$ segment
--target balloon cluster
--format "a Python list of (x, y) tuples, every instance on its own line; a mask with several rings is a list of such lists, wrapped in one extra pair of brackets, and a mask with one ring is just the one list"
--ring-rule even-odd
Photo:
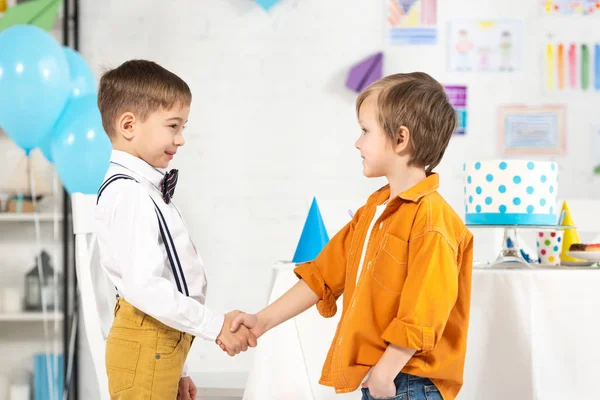
[(95, 194), (101, 184), (108, 167), (112, 144), (103, 129), (101, 118), (97, 103), (96, 81), (91, 69), (79, 53), (69, 48), (61, 46), (49, 33), (33, 25), (16, 25), (0, 32), (0, 127), (28, 155), (34, 148), (39, 148), (49, 162), (53, 163), (63, 184), (69, 193)]

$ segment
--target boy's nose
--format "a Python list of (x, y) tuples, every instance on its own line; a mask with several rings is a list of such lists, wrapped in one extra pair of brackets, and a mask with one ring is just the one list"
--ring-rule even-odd
[(185, 140), (183, 136), (184, 135), (177, 135), (175, 138), (174, 144), (177, 146), (183, 146), (185, 144)]

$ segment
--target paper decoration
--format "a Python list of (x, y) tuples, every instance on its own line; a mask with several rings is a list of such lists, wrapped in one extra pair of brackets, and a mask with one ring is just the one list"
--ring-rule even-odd
[(256, 0), (257, 3), (267, 11), (271, 9), (274, 5), (278, 3), (281, 0)]
[(449, 85), (444, 86), (444, 87), (449, 99), (451, 104), (457, 112), (458, 121), (457, 128), (455, 132), (457, 134), (465, 134), (467, 125), (467, 86)]
[(450, 22), (449, 57), (449, 67), (451, 71), (466, 72), (511, 72), (520, 70), (522, 61), (523, 31), (523, 25), (521, 21), (513, 20), (468, 20)]
[(392, 45), (432, 45), (437, 43), (437, 0), (384, 0), (387, 8), (387, 19), (386, 23), (387, 37)]
[(500, 107), (498, 117), (499, 147), (504, 154), (562, 154), (565, 150), (565, 140), (566, 108), (561, 105), (547, 105), (543, 106), (506, 106)]
[[(569, 251), (570, 246), (575, 243), (582, 243), (576, 228), (567, 228), (564, 233), (563, 242), (561, 256), (561, 261), (566, 262), (578, 262), (585, 261), (575, 258), (571, 257), (565, 254)], [(566, 201), (564, 201), (562, 206), (560, 216), (565, 211), (565, 216), (562, 222), (561, 226), (576, 226), (574, 222)]]
[(328, 242), (329, 238), (315, 197), (314, 197), (297, 247), (292, 261), (295, 263), (299, 263), (314, 260)]
[(4, 15), (0, 20), (0, 32), (14, 25), (23, 24), (29, 24), (37, 26), (47, 31), (51, 30), (58, 16), (59, 9), (63, 0), (32, 0), (15, 6), (9, 7)]
[(555, 14), (572, 15), (600, 15), (600, 1), (594, 0), (553, 0), (555, 1), (540, 0), (544, 14), (551, 15)]
[(545, 70), (544, 77), (546, 92), (557, 92), (561, 93), (565, 91), (594, 92), (600, 93), (600, 43), (547, 43), (545, 46)]
[(358, 93), (359, 93), (372, 83), (382, 78), (383, 74), (383, 53), (379, 52), (356, 64), (351, 68), (346, 81), (346, 86), (350, 89)]

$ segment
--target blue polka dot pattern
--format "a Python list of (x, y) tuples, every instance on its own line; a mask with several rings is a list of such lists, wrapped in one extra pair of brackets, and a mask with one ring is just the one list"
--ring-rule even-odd
[(560, 235), (557, 239), (557, 240), (560, 244), (561, 241), (561, 239)]
[(492, 199), (491, 197), (487, 197), (485, 200), (486, 205), (491, 205), (492, 203)]
[(505, 193), (506, 191), (506, 186), (504, 185), (500, 185), (498, 189), (500, 193)]
[(543, 206), (547, 205), (546, 204), (546, 199), (543, 199), (543, 197), (540, 201), (540, 205)]
[(554, 246), (553, 250), (556, 251), (560, 250), (559, 249), (558, 246)]
[(488, 174), (486, 175), (486, 179), (488, 182), (492, 182), (494, 178), (492, 174)]
[(549, 189), (549, 192), (552, 194), (554, 191), (554, 187), (551, 185)]
[(502, 214), (506, 213), (507, 207), (504, 205), (500, 205), (499, 209), (500, 213), (504, 213)]
[(533, 195), (534, 189), (532, 186), (528, 186), (526, 190), (527, 190), (527, 193), (531, 195), (532, 193)]
[(529, 163), (528, 161), (527, 167), (529, 170), (533, 170), (535, 166), (535, 164), (534, 163), (530, 161)]
[(517, 184), (521, 183), (521, 177), (517, 175), (517, 176), (514, 177), (513, 180), (514, 183)]
[(466, 169), (466, 163), (463, 163), (463, 171), (467, 170)]
[(520, 205), (521, 203), (521, 199), (517, 197), (513, 199), (513, 204), (516, 205)]
[(475, 169), (478, 170), (481, 168), (481, 164), (480, 162), (476, 162), (475, 165)]
[(482, 192), (482, 188), (478, 186), (476, 189), (476, 193), (479, 194), (483, 193)]
[(555, 163), (551, 163), (551, 167), (552, 171), (555, 171), (556, 167), (556, 164)]
[(542, 183), (545, 183), (547, 179), (548, 178), (544, 175), (542, 175), (540, 179)]
[(469, 196), (469, 203), (472, 203), (473, 201), (473, 197), (471, 196)]
[(481, 212), (482, 208), (480, 205), (477, 205), (476, 208), (476, 212), (479, 213)]
[(472, 183), (472, 179), (470, 175), (467, 177), (467, 181), (469, 185), (470, 184)]
[(505, 170), (507, 168), (507, 164), (506, 162), (502, 162), (499, 164), (499, 168), (502, 170)]
[(527, 208), (527, 212), (530, 214), (532, 214), (534, 211), (534, 207), (533, 205), (529, 205)]

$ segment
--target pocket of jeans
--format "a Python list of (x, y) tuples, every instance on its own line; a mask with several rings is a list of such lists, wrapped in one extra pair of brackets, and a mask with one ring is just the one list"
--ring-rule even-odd
[(106, 365), (109, 384), (109, 391), (111, 395), (116, 394), (133, 386), (140, 353), (140, 343), (117, 339), (109, 337), (106, 344)]
[(157, 339), (157, 349), (156, 353), (160, 356), (160, 359), (167, 359), (175, 356), (176, 355), (184, 337), (183, 333), (175, 331), (164, 331), (160, 330)]
[(393, 397), (381, 398), (374, 397), (371, 395), (369, 390), (367, 388), (367, 398), (370, 400), (408, 400), (408, 394), (406, 393), (397, 394), (397, 395)]
[(443, 398), (440, 393), (438, 389), (435, 385), (426, 385), (424, 386), (425, 398), (427, 400), (443, 400)]
[(403, 283), (406, 278), (408, 257), (408, 242), (390, 234), (385, 234), (382, 244), (375, 258), (373, 267), (371, 273), (372, 278), (384, 289), (391, 294), (400, 294), (402, 289)]

